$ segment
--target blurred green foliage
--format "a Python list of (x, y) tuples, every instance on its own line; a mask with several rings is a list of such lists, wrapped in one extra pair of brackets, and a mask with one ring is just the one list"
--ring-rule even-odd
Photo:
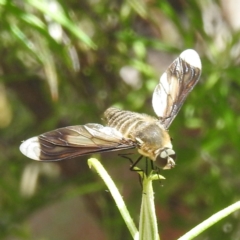
[[(167, 179), (160, 184), (155, 183), (155, 199), (160, 231), (162, 239), (175, 239), (214, 213), (240, 199), (240, 166), (239, 159), (240, 108), (239, 102), (240, 76), (239, 59), (240, 53), (239, 26), (234, 25), (234, 8), (230, 10), (225, 8), (224, 1), (196, 1), (134, 0), (110, 1), (106, 0), (72, 1), (37, 0), (17, 1), (0, 0), (0, 14), (1, 18), (0, 31), (0, 70), (1, 74), (0, 91), (0, 167), (1, 171), (0, 184), (0, 239), (130, 239), (130, 235), (102, 182), (87, 166), (86, 157), (55, 163), (37, 163), (28, 159), (19, 152), (18, 148), (22, 140), (59, 127), (95, 122), (101, 123), (102, 114), (107, 107), (115, 105), (123, 109), (154, 115), (151, 105), (151, 95), (160, 75), (178, 54), (185, 49), (190, 48), (197, 50), (201, 57), (203, 69), (201, 80), (190, 95), (170, 129), (178, 159), (176, 169), (161, 172)], [(118, 185), (129, 207), (130, 212), (137, 224), (141, 197), (141, 190), (136, 174), (129, 171), (129, 162), (112, 153), (99, 156)], [(197, 239), (239, 239), (239, 214), (236, 213), (216, 225)], [(96, 233), (95, 237), (86, 233)]]

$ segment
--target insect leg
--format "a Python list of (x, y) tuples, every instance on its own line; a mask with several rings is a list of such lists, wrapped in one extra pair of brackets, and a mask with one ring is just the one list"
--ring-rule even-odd
[(134, 154), (132, 153), (125, 153), (121, 154), (122, 153), (118, 154), (119, 156), (129, 160), (132, 165), (134, 163), (133, 160), (128, 156)]

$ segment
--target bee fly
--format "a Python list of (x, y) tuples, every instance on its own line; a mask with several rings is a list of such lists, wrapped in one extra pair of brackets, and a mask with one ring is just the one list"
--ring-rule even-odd
[(116, 151), (126, 149), (137, 148), (140, 154), (149, 158), (156, 163), (160, 167), (164, 169), (172, 169), (175, 165), (174, 159), (176, 155), (172, 147), (171, 139), (168, 132), (168, 128), (178, 113), (187, 96), (199, 80), (201, 73), (201, 62), (199, 56), (194, 50), (188, 49), (183, 52), (168, 68), (161, 77), (159, 82), (154, 91), (152, 101), (153, 108), (158, 118), (143, 114), (127, 111), (123, 111), (112, 107), (107, 109), (103, 115), (107, 123), (106, 126), (94, 123), (90, 123), (85, 125), (71, 126), (54, 130), (29, 139), (23, 142), (20, 147), (20, 151), (25, 155), (33, 160), (46, 161), (57, 161), (99, 152)]

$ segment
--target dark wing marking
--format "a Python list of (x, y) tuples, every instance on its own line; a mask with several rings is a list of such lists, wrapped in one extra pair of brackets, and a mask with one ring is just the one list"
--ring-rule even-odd
[(110, 151), (114, 151), (124, 149), (136, 148), (136, 144), (132, 141), (123, 137), (122, 134), (115, 129), (110, 127), (105, 127), (99, 124), (87, 124), (85, 125), (73, 126), (57, 129), (53, 131), (48, 132), (36, 137), (31, 138), (23, 142), (20, 147), (20, 151), (25, 155), (30, 158), (35, 160), (46, 161), (56, 161), (66, 159), (98, 152)]
[(153, 94), (152, 102), (154, 110), (157, 115), (160, 119), (161, 124), (167, 129), (175, 118), (188, 94), (192, 90), (199, 80), (201, 73), (201, 63), (198, 53), (191, 49), (188, 49), (181, 53), (181, 54), (168, 68), (165, 73), (161, 76), (159, 84), (156, 87)]

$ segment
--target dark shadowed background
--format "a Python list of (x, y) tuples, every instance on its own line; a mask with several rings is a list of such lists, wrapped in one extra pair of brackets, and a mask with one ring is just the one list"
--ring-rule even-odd
[[(30, 160), (20, 153), (19, 146), (22, 140), (61, 127), (92, 122), (101, 123), (102, 114), (106, 108), (113, 105), (123, 109), (154, 115), (151, 103), (152, 92), (164, 70), (185, 49), (194, 48), (201, 57), (203, 67), (201, 80), (190, 95), (170, 128), (173, 144), (178, 157), (175, 169), (160, 172), (167, 180), (154, 183), (156, 209), (161, 239), (172, 240), (180, 236), (211, 215), (240, 199), (240, 65), (240, 34), (239, 1), (227, 1), (103, 0), (80, 1), (76, 0), (65, 1), (43, 0), (14, 1), (2, 0), (0, 4), (0, 72), (1, 76), (0, 91), (0, 238), (6, 240), (25, 239), (44, 240), (109, 239), (132, 239), (109, 193), (97, 174), (88, 168), (87, 162), (88, 156), (55, 163), (41, 163)], [(137, 174), (129, 171), (130, 163), (115, 153), (96, 155), (111, 175), (122, 195), (136, 224), (138, 225), (141, 197), (141, 189)], [(240, 239), (240, 215), (236, 213), (226, 218), (204, 233), (197, 239)]]

